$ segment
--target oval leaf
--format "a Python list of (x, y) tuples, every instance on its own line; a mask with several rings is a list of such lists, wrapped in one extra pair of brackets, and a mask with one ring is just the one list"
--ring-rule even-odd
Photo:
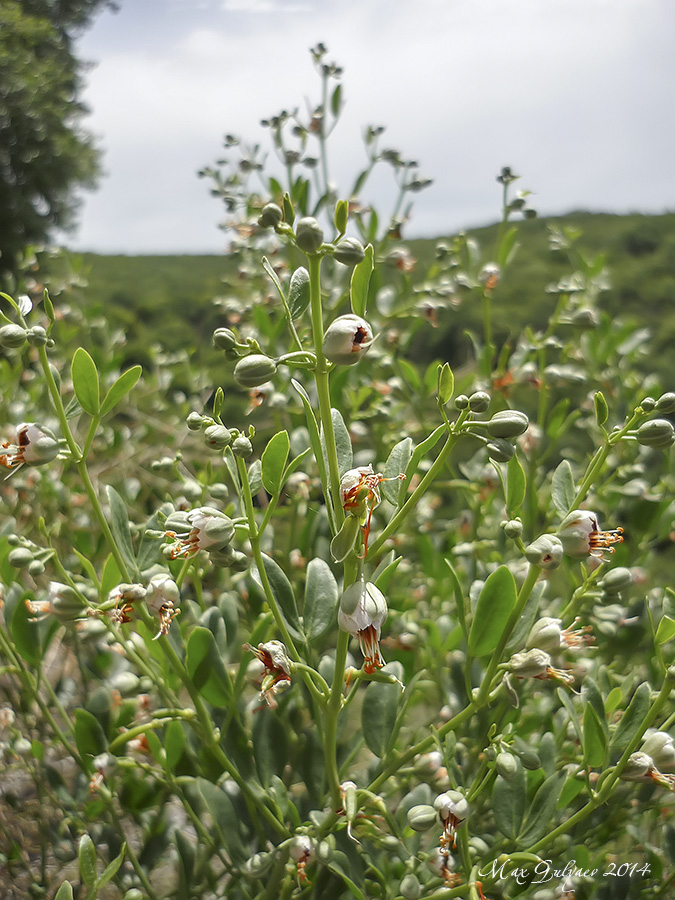
[(266, 555), (262, 554), (265, 571), (274, 597), (287, 624), (299, 634), (301, 633), (297, 605), (291, 584), (283, 571), (273, 559)]
[(343, 418), (340, 412), (335, 409), (331, 409), (331, 413), (337, 453), (339, 471), (341, 476), (347, 471), (353, 467), (353, 453), (351, 439)]
[(535, 843), (549, 831), (553, 828), (555, 811), (565, 778), (557, 773), (550, 776), (541, 784), (534, 797), (526, 818), (523, 831), (519, 836), (519, 845), (527, 847)]
[(71, 368), (71, 375), (74, 391), (78, 401), (83, 410), (93, 416), (98, 415), (100, 399), (99, 392), (99, 376), (95, 363), (87, 351), (82, 348), (77, 348), (73, 358)]
[(606, 746), (606, 735), (602, 724), (594, 706), (590, 702), (585, 705), (583, 720), (583, 744), (584, 756), (588, 766), (594, 768), (601, 767), (604, 761)]
[(288, 305), (291, 316), (294, 319), (298, 318), (308, 308), (310, 301), (310, 279), (308, 271), (303, 266), (294, 271), (290, 281), (288, 299)]
[(509, 516), (513, 516), (520, 508), (525, 498), (526, 490), (526, 478), (524, 470), (517, 455), (514, 455), (507, 465), (507, 479), (506, 504)]
[(319, 642), (329, 632), (336, 622), (336, 614), (339, 597), (337, 582), (328, 564), (322, 558), (316, 557), (308, 563), (305, 587), (303, 614), (303, 624), (309, 643)]
[(526, 774), (523, 766), (518, 766), (515, 776), (510, 781), (497, 774), (492, 793), (492, 808), (497, 826), (505, 837), (513, 839), (518, 835), (523, 821), (527, 793), (526, 784)]
[(412, 456), (413, 440), (407, 436), (393, 447), (385, 464), (383, 473), (386, 479), (392, 479), (381, 484), (381, 491), (384, 497), (396, 507), (402, 505), (407, 489), (406, 480), (397, 478), (401, 474), (405, 474), (406, 470)]
[(100, 411), (100, 415), (103, 416), (110, 412), (121, 400), (125, 395), (131, 391), (138, 381), (142, 373), (142, 367), (137, 365), (124, 372), (113, 384), (108, 391), (101, 405)]
[(371, 275), (374, 268), (374, 250), (372, 244), (369, 243), (365, 249), (365, 256), (363, 260), (354, 267), (350, 284), (350, 298), (352, 311), (359, 316), (364, 316), (366, 311), (368, 298), (368, 293)]
[(78, 848), (78, 860), (81, 877), (88, 886), (93, 886), (97, 877), (97, 864), (95, 847), (90, 836), (85, 833), (81, 837)]
[(610, 749), (612, 753), (622, 753), (638, 732), (651, 704), (651, 689), (649, 683), (643, 682), (637, 688), (610, 741)]
[(501, 566), (489, 575), (479, 596), (469, 636), (468, 646), (470, 654), (474, 656), (482, 656), (492, 652), (498, 644), (510, 615), (516, 605), (517, 593), (514, 576), (506, 566)]
[(574, 502), (575, 492), (575, 486), (572, 468), (568, 460), (563, 460), (558, 466), (553, 474), (552, 483), (552, 500), (556, 509), (560, 514), (565, 515), (571, 509)]
[(126, 505), (119, 493), (109, 484), (107, 491), (110, 508), (110, 522), (112, 533), (119, 551), (127, 566), (133, 574), (138, 570), (132, 544), (130, 527)]
[(64, 881), (59, 888), (53, 900), (73, 900), (73, 891), (72, 884), (68, 881)]
[(447, 362), (438, 367), (438, 381), (437, 392), (439, 405), (445, 405), (452, 397), (454, 390), (454, 375), (450, 366)]
[(217, 707), (222, 708), (229, 706), (232, 701), (230, 679), (217, 647), (214, 635), (209, 629), (202, 626), (198, 626), (193, 629), (187, 642), (186, 665), (188, 673), (193, 683), (199, 692), (208, 702)]
[(285, 430), (274, 435), (267, 445), (262, 455), (262, 482), (267, 492), (277, 497), (281, 489), (283, 474), (290, 448), (290, 442), (288, 434)]
[[(366, 744), (373, 753), (380, 758), (384, 756), (395, 725), (399, 702), (402, 695), (400, 686), (394, 683), (390, 684), (379, 682), (372, 682), (365, 691), (362, 709), (362, 726), (363, 736)], [(381, 671), (393, 671), (396, 676), (400, 678), (402, 673), (400, 665), (393, 663)]]

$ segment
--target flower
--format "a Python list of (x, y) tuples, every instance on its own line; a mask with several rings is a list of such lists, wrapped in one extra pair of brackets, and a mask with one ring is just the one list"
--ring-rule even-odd
[(168, 633), (171, 623), (181, 612), (180, 608), (176, 605), (180, 599), (180, 591), (177, 584), (167, 574), (160, 574), (152, 577), (149, 583), (145, 597), (146, 605), (150, 611), (158, 616), (160, 620), (160, 629), (155, 636), (155, 640)]
[(40, 619), (51, 614), (64, 623), (72, 622), (85, 616), (86, 603), (83, 597), (74, 588), (62, 583), (51, 581), (49, 584), (47, 598), (43, 600), (26, 600), (26, 606), (30, 614)]
[(277, 704), (273, 695), (277, 693), (281, 686), (291, 682), (291, 663), (285, 645), (276, 639), (263, 643), (259, 643), (257, 649), (248, 643), (243, 645), (243, 649), (252, 652), (263, 665), (265, 672), (262, 679), (260, 696), (270, 708), (275, 708)]
[(565, 683), (573, 683), (574, 677), (568, 672), (561, 669), (556, 669), (551, 666), (551, 656), (543, 650), (535, 647), (526, 651), (519, 652), (513, 655), (508, 664), (509, 671), (519, 678), (526, 678), (530, 677), (542, 680), (555, 679)]
[(461, 792), (454, 790), (449, 790), (437, 796), (434, 802), (434, 807), (438, 812), (439, 818), (444, 829), (440, 841), (441, 848), (447, 850), (451, 843), (456, 848), (456, 832), (458, 827), (467, 817), (469, 813), (469, 804)]
[(133, 604), (138, 601), (144, 599), (146, 595), (146, 588), (141, 584), (133, 584), (121, 583), (110, 591), (108, 597), (108, 602), (115, 604), (109, 614), (112, 621), (116, 624), (125, 624), (133, 621)]
[(362, 525), (364, 540), (364, 548), (363, 557), (367, 556), (368, 540), (373, 509), (382, 501), (379, 486), (382, 482), (392, 480), (405, 479), (406, 475), (400, 474), (391, 478), (386, 478), (382, 473), (375, 473), (371, 464), (347, 470), (340, 479), (340, 500), (346, 514), (359, 517), (362, 521)]
[(289, 848), (289, 856), (295, 861), (297, 870), (298, 880), (300, 884), (309, 884), (309, 880), (305, 872), (306, 866), (315, 858), (315, 849), (312, 841), (307, 835), (296, 835), (293, 840)]
[(15, 443), (3, 442), (1, 446), (10, 452), (0, 454), (0, 465), (15, 470), (25, 464), (34, 466), (38, 466), (49, 462), (55, 458), (59, 451), (59, 443), (53, 432), (45, 426), (34, 423), (21, 423), (17, 428)]
[(623, 542), (623, 528), (620, 527), (609, 531), (601, 531), (596, 513), (586, 510), (573, 510), (563, 521), (557, 534), (563, 545), (564, 552), (570, 556), (580, 558), (591, 556), (603, 559), (605, 552), (614, 553), (613, 544)]
[(384, 665), (379, 646), (381, 627), (388, 615), (388, 609), (385, 597), (373, 583), (362, 581), (358, 581), (348, 587), (342, 595), (338, 612), (338, 624), (342, 630), (357, 637), (364, 660), (363, 670), (367, 674), (372, 674)]
[[(200, 507), (185, 513), (174, 514), (168, 518), (166, 524), (169, 528), (165, 531), (165, 536), (172, 539), (174, 543), (166, 548), (171, 559), (175, 559), (180, 557), (187, 558), (194, 555), (200, 550), (215, 550), (220, 549), (229, 544), (234, 536), (234, 526), (231, 519), (220, 511), (210, 507)], [(181, 531), (174, 530), (171, 526), (185, 529)]]
[(323, 338), (323, 353), (330, 362), (343, 365), (352, 365), (358, 362), (365, 354), (373, 343), (373, 333), (370, 325), (362, 317), (352, 314), (348, 314), (336, 318), (327, 328)]
[(651, 781), (666, 787), (670, 790), (675, 790), (675, 775), (667, 775), (662, 773), (657, 769), (651, 756), (645, 752), (634, 752), (629, 758), (620, 776), (622, 780), (638, 782), (644, 782)]
[(554, 652), (560, 649), (581, 647), (593, 641), (593, 637), (588, 633), (592, 626), (585, 626), (580, 629), (574, 630), (574, 626), (579, 621), (578, 617), (568, 628), (562, 629), (562, 620), (550, 617), (543, 617), (534, 624), (525, 644), (528, 649), (537, 648), (549, 652)]
[(661, 770), (673, 771), (675, 768), (675, 751), (674, 740), (672, 736), (666, 732), (654, 731), (644, 741), (642, 748), (642, 752), (648, 754), (657, 768)]

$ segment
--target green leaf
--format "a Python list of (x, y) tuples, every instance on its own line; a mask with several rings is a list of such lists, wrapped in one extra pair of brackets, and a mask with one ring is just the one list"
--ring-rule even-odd
[(675, 637), (675, 620), (666, 615), (660, 620), (656, 633), (655, 639), (656, 643), (660, 645), (666, 643)]
[(509, 517), (513, 517), (521, 507), (526, 495), (526, 478), (524, 470), (517, 455), (514, 455), (507, 465), (507, 478), (506, 505)]
[(131, 391), (138, 381), (142, 373), (142, 367), (138, 365), (127, 370), (115, 381), (106, 394), (100, 409), (100, 416), (102, 417), (111, 411), (122, 400), (125, 395)]
[(339, 236), (340, 235), (344, 234), (346, 230), (348, 222), (349, 205), (348, 200), (337, 200), (334, 216), (334, 223)]
[(82, 348), (77, 348), (73, 358), (71, 368), (71, 375), (74, 391), (78, 401), (83, 410), (92, 416), (97, 416), (99, 412), (100, 397), (99, 392), (99, 377), (96, 365), (90, 355)]
[(288, 299), (288, 305), (292, 319), (295, 319), (302, 315), (308, 307), (310, 302), (310, 279), (309, 274), (306, 268), (300, 267), (293, 272), (290, 281)]
[(597, 768), (603, 765), (607, 740), (603, 725), (594, 706), (590, 702), (585, 705), (583, 720), (583, 744), (584, 756), (588, 766), (592, 768)]
[(232, 801), (227, 793), (223, 788), (200, 777), (198, 781), (199, 788), (213, 821), (222, 844), (238, 862), (243, 861), (245, 855), (240, 836), (241, 832), (241, 821), (233, 806)]
[(281, 492), (283, 474), (290, 448), (289, 434), (284, 430), (274, 435), (267, 445), (262, 455), (262, 482), (267, 492), (276, 497)]
[(334, 117), (338, 116), (341, 108), (342, 102), (341, 98), (342, 92), (342, 85), (338, 83), (333, 92), (331, 98), (331, 111)]
[(126, 504), (118, 492), (109, 484), (107, 491), (110, 508), (110, 524), (113, 536), (118, 549), (125, 563), (134, 576), (137, 571), (137, 565), (132, 545), (130, 528)]
[(484, 656), (493, 651), (497, 646), (516, 603), (517, 593), (514, 576), (506, 566), (501, 566), (488, 576), (479, 596), (468, 640), (469, 653), (473, 656)]
[(552, 480), (552, 501), (557, 511), (564, 516), (570, 511), (574, 502), (575, 492), (575, 483), (571, 465), (568, 460), (563, 460), (558, 466), (554, 472)]
[(308, 394), (300, 382), (291, 378), (291, 383), (301, 399), (305, 413), (305, 417), (311, 445), (323, 484), (327, 484), (328, 481), (325, 456), (317, 422)]
[(497, 253), (497, 262), (503, 269), (513, 257), (518, 248), (516, 240), (518, 232), (518, 227), (512, 226), (504, 235), (500, 241)]
[(611, 754), (622, 753), (631, 742), (640, 729), (651, 704), (651, 688), (647, 682), (643, 682), (636, 689), (615, 731), (610, 740), (610, 750)]
[(263, 486), (262, 473), (262, 463), (260, 459), (256, 459), (248, 468), (248, 478), (251, 495), (254, 497), (259, 493)]
[(353, 453), (351, 439), (343, 418), (339, 410), (332, 408), (331, 413), (337, 453), (339, 471), (341, 476), (347, 471), (353, 467)]
[(178, 720), (173, 720), (166, 726), (164, 739), (165, 759), (166, 768), (170, 771), (173, 771), (182, 757), (186, 742), (184, 729), (182, 723)]
[(560, 687), (555, 690), (558, 698), (567, 711), (571, 723), (576, 733), (579, 744), (583, 745), (583, 738), (580, 721), (580, 717), (567, 691)]
[[(373, 753), (380, 758), (384, 756), (395, 725), (399, 702), (402, 695), (401, 687), (395, 683), (371, 682), (365, 692), (363, 701), (361, 721), (363, 736), (366, 744)], [(394, 673), (399, 679), (402, 675), (402, 667), (397, 663), (390, 663), (381, 671)]]
[(395, 445), (392, 449), (385, 464), (383, 474), (386, 480), (381, 484), (380, 489), (384, 497), (396, 507), (402, 506), (408, 486), (406, 479), (398, 479), (397, 476), (405, 473), (412, 456), (413, 441), (411, 437), (406, 437)]
[(78, 859), (80, 874), (84, 882), (89, 886), (93, 886), (97, 878), (97, 867), (96, 850), (93, 842), (90, 836), (85, 833), (80, 839), (78, 849)]
[(374, 267), (374, 250), (372, 244), (369, 243), (365, 249), (365, 256), (363, 260), (355, 266), (352, 275), (350, 285), (350, 300), (353, 313), (361, 317), (365, 316), (367, 305), (370, 280)]
[(27, 595), (22, 595), (14, 610), (11, 618), (10, 631), (14, 647), (20, 655), (30, 666), (35, 668), (39, 667), (42, 656), (42, 649), (39, 625), (36, 619), (31, 616), (25, 602)]
[(438, 378), (437, 389), (438, 401), (441, 406), (445, 405), (452, 398), (454, 390), (454, 375), (450, 366), (447, 362), (438, 366)]
[(535, 795), (525, 820), (523, 830), (518, 837), (519, 845), (525, 848), (537, 842), (548, 832), (552, 830), (555, 812), (564, 781), (559, 772), (547, 777), (540, 786)]
[(509, 839), (514, 839), (520, 831), (524, 816), (527, 793), (526, 784), (526, 774), (523, 766), (518, 766), (515, 776), (509, 781), (498, 774), (494, 784), (491, 803), (496, 825), (501, 833)]
[(288, 193), (284, 193), (282, 207), (283, 205), (284, 221), (289, 225), (293, 225), (295, 218), (295, 213), (291, 199)]
[(188, 673), (194, 685), (202, 696), (211, 704), (220, 708), (227, 708), (232, 702), (232, 688), (230, 679), (218, 649), (214, 635), (209, 629), (202, 626), (198, 626), (193, 629), (187, 642), (186, 665)]
[(373, 581), (378, 589), (385, 594), (394, 575), (399, 565), (402, 561), (403, 557), (399, 556), (391, 559), (391, 561), (384, 565), (388, 557), (394, 557), (394, 551), (390, 551), (392, 552), (382, 560), (373, 576)]
[(124, 842), (121, 847), (119, 855), (108, 864), (104, 870), (98, 881), (97, 887), (100, 888), (109, 882), (116, 874), (120, 868), (126, 852), (126, 842)]
[[(47, 289), (45, 289), (43, 293), (43, 306), (46, 314), (50, 321), (51, 325), (53, 325), (55, 321), (55, 312), (53, 304)], [(58, 895), (54, 900), (59, 900)], [(72, 887), (71, 890), (72, 893)]]
[(265, 554), (262, 554), (264, 567), (272, 593), (287, 623), (297, 634), (301, 635), (301, 629), (296, 601), (291, 584), (284, 572), (275, 561)]
[(359, 533), (360, 525), (358, 517), (348, 515), (345, 518), (339, 530), (331, 541), (330, 547), (331, 555), (335, 562), (342, 562), (350, 554), (354, 547)]
[(416, 393), (421, 393), (423, 388), (422, 380), (417, 370), (414, 365), (404, 358), (399, 358), (397, 362), (400, 371), (408, 385)]
[(599, 426), (603, 426), (607, 420), (609, 413), (607, 402), (601, 390), (594, 393), (594, 402), (596, 421)]
[(326, 636), (335, 625), (339, 594), (337, 582), (328, 564), (322, 558), (316, 557), (308, 563), (305, 585), (303, 612), (303, 626), (309, 642), (316, 643)]
[(259, 778), (264, 787), (268, 787), (273, 773), (280, 777), (289, 761), (289, 745), (287, 733), (282, 720), (271, 710), (265, 710), (263, 714), (257, 716), (253, 718), (252, 734), (254, 757)]
[(71, 883), (68, 881), (64, 881), (59, 888), (53, 900), (73, 900), (73, 889)]
[(99, 721), (92, 713), (85, 709), (79, 707), (75, 712), (74, 733), (76, 746), (83, 761), (91, 763), (92, 759), (107, 749), (107, 738)]

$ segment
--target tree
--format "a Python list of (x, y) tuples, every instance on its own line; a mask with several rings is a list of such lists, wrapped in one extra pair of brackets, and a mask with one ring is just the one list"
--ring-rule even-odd
[(78, 30), (85, 26), (100, 7), (113, 5), (107, 0), (0, 0), (0, 279), (16, 272), (22, 252), (29, 244), (45, 242), (54, 228), (72, 227), (76, 203), (73, 192), (78, 186), (93, 187), (98, 171), (98, 154), (91, 136), (80, 128), (80, 121), (87, 110), (80, 100), (82, 64), (73, 54), (73, 39)]

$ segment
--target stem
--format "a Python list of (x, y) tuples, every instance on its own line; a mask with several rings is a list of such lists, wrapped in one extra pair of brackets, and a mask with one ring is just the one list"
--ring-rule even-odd
[(324, 726), (324, 755), (327, 779), (332, 800), (337, 809), (342, 803), (339, 786), (340, 782), (338, 772), (336, 756), (338, 716), (342, 705), (342, 693), (345, 667), (350, 635), (340, 629), (338, 636), (335, 658), (335, 666), (330, 697), (326, 710)]

